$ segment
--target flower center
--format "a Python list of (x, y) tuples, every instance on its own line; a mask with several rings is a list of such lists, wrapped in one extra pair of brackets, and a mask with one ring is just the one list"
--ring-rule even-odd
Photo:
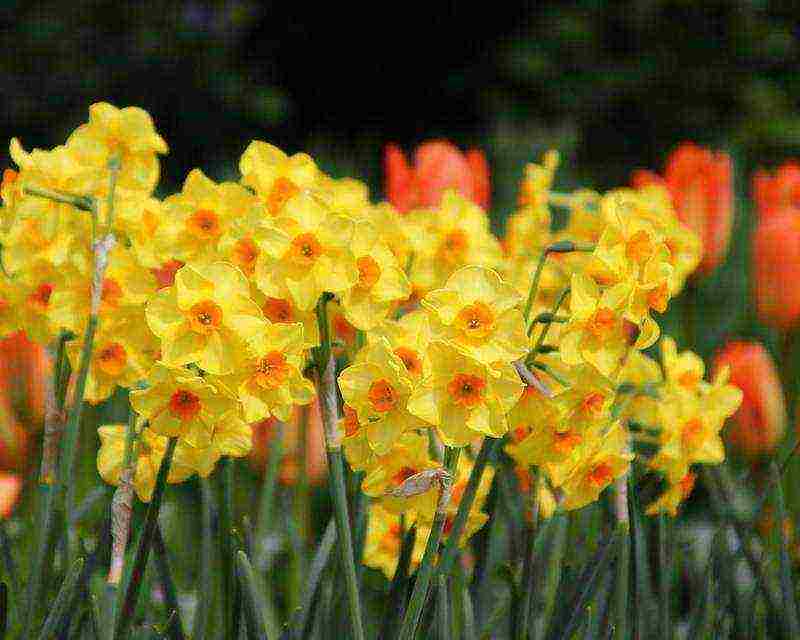
[(654, 248), (652, 240), (646, 231), (640, 230), (633, 235), (626, 243), (626, 254), (629, 260), (641, 264), (647, 261), (653, 253)]
[(669, 297), (669, 291), (666, 283), (662, 283), (662, 284), (648, 292), (647, 299), (648, 306), (660, 313), (664, 313), (666, 311)]
[(312, 266), (322, 253), (322, 246), (313, 233), (304, 233), (298, 235), (292, 240), (289, 253), (292, 258), (298, 265), (306, 267)]
[(525, 425), (519, 425), (511, 431), (511, 438), (514, 443), (519, 443), (527, 437), (530, 433), (530, 429)]
[(458, 374), (451, 379), (448, 385), (448, 391), (453, 401), (457, 404), (466, 407), (472, 407), (479, 404), (483, 401), (482, 393), (487, 383), (481, 378), (477, 376), (468, 374)]
[(54, 287), (51, 283), (42, 283), (29, 295), (28, 300), (29, 304), (37, 311), (44, 312), (48, 309), (49, 303)]
[(593, 467), (587, 475), (588, 482), (597, 488), (600, 489), (610, 484), (613, 476), (611, 466), (607, 463), (603, 462)]
[(232, 250), (231, 261), (243, 271), (246, 275), (250, 276), (254, 273), (256, 260), (259, 254), (259, 250), (254, 241), (249, 238), (243, 238), (236, 242)]
[(336, 314), (332, 320), (332, 326), (334, 334), (340, 341), (350, 345), (355, 341), (356, 333), (355, 327), (341, 314)]
[(422, 363), (417, 353), (413, 350), (409, 348), (400, 346), (394, 350), (394, 354), (400, 358), (409, 374), (415, 377), (421, 376), (422, 372)]
[(209, 335), (220, 326), (222, 319), (222, 309), (216, 304), (209, 300), (204, 300), (193, 305), (189, 312), (190, 323), (191, 329), (197, 333), (204, 335)]
[(284, 177), (278, 177), (274, 182), (266, 201), (266, 206), (269, 213), (273, 216), (277, 216), (287, 201), (299, 192), (298, 187), (290, 180)]
[(560, 455), (566, 455), (572, 452), (574, 448), (582, 442), (582, 436), (578, 433), (571, 431), (567, 431), (563, 432), (555, 432), (553, 435), (553, 450)]
[(167, 261), (160, 266), (152, 269), (151, 270), (157, 281), (158, 290), (173, 286), (176, 272), (185, 264), (179, 260), (172, 259)]
[(127, 354), (125, 349), (120, 343), (112, 342), (100, 349), (97, 355), (97, 365), (100, 370), (107, 375), (114, 377), (119, 376), (125, 368), (127, 361)]
[(607, 308), (600, 308), (592, 315), (587, 324), (587, 329), (590, 334), (599, 339), (603, 339), (608, 338), (615, 328), (617, 320), (616, 314), (611, 310)]
[(212, 240), (218, 238), (222, 233), (220, 222), (218, 216), (214, 211), (203, 209), (198, 209), (188, 218), (186, 224), (188, 231), (198, 239), (203, 240)]
[(583, 399), (581, 403), (580, 409), (582, 413), (587, 414), (593, 417), (598, 417), (602, 409), (605, 402), (605, 396), (604, 396), (598, 392), (592, 392)]
[(262, 387), (267, 388), (276, 388), (282, 385), (286, 380), (289, 374), (289, 367), (286, 361), (285, 355), (277, 351), (272, 351), (261, 358), (258, 362), (256, 372), (254, 377), (257, 384)]
[(492, 331), (494, 327), (494, 315), (489, 306), (481, 302), (476, 302), (462, 308), (459, 312), (456, 318), (457, 325), (464, 336), (473, 339), (481, 339), (487, 337)]
[(190, 391), (183, 389), (179, 389), (172, 394), (169, 403), (169, 410), (173, 416), (184, 422), (194, 419), (199, 414), (201, 407), (200, 397)]
[(678, 377), (678, 384), (683, 387), (689, 390), (693, 390), (696, 387), (700, 380), (700, 377), (697, 372), (693, 371), (683, 371)]
[(285, 299), (267, 297), (263, 307), (263, 311), (266, 317), (271, 321), (277, 323), (286, 323), (294, 321), (294, 312), (290, 302)]
[(402, 466), (392, 477), (392, 481), (395, 486), (399, 486), (409, 478), (417, 473), (417, 471), (415, 468), (408, 466)]
[(102, 283), (101, 300), (104, 308), (108, 310), (117, 308), (123, 295), (123, 290), (117, 281), (112, 278), (105, 278)]
[(367, 290), (371, 289), (379, 280), (381, 273), (381, 269), (377, 262), (370, 256), (362, 256), (357, 259), (357, 265), (359, 276), (357, 286)]
[(353, 436), (358, 432), (359, 426), (358, 417), (356, 411), (348, 405), (344, 405), (343, 410), (344, 414), (344, 418), (343, 418), (346, 436)]
[(442, 260), (449, 263), (457, 263), (462, 262), (468, 246), (468, 237), (462, 230), (454, 230), (447, 234), (443, 239), (439, 247), (439, 254)]
[(383, 535), (379, 543), (382, 550), (388, 554), (393, 555), (397, 555), (401, 544), (400, 535), (400, 526), (396, 523), (392, 523), (388, 528), (387, 532)]
[(695, 417), (685, 422), (681, 430), (681, 440), (684, 448), (694, 448), (699, 445), (702, 437), (703, 427), (702, 421), (699, 417)]
[(685, 499), (689, 497), (693, 490), (696, 478), (696, 474), (689, 472), (679, 481), (682, 498)]
[(399, 395), (397, 391), (391, 383), (384, 379), (380, 379), (373, 382), (370, 387), (368, 393), (368, 399), (376, 411), (384, 413), (393, 410), (399, 402)]

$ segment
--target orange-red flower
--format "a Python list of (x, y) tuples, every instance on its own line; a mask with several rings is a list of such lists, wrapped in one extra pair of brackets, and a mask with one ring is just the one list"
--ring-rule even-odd
[(758, 317), (763, 323), (785, 331), (795, 326), (800, 318), (800, 209), (796, 213), (788, 208), (762, 219), (753, 233), (752, 240), (752, 267), (753, 289)]
[(763, 170), (757, 171), (753, 177), (753, 197), (756, 205), (759, 218), (764, 220), (787, 209), (791, 209), (800, 212), (800, 164), (796, 161), (789, 161), (778, 167), (773, 176)]
[(639, 187), (654, 183), (664, 185), (669, 192), (679, 219), (699, 235), (703, 245), (703, 256), (697, 271), (698, 275), (709, 275), (726, 257), (730, 239), (733, 215), (732, 171), (731, 159), (727, 154), (710, 150), (687, 141), (678, 146), (668, 157), (663, 177), (648, 171), (636, 171), (632, 178), (633, 185)]
[(731, 341), (714, 357), (714, 369), (730, 366), (730, 383), (740, 388), (743, 393), (743, 400), (738, 410), (731, 419), (725, 434), (729, 444), (747, 456), (767, 455), (774, 451), (784, 434), (787, 418), (783, 392), (777, 371), (770, 355), (760, 343), (743, 341)]
[(452, 143), (442, 140), (424, 142), (415, 150), (413, 166), (409, 162), (401, 149), (395, 144), (388, 144), (384, 153), (385, 191), (387, 198), (399, 211), (404, 213), (411, 209), (438, 206), (445, 190), (454, 189), (486, 210), (489, 206), (491, 188), (489, 166), (481, 150), (473, 149), (464, 154)]

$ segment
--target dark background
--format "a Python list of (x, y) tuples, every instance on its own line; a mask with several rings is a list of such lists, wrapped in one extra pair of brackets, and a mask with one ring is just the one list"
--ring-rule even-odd
[(463, 145), (484, 147), (495, 169), (495, 201), (500, 209), (510, 207), (522, 164), (552, 145), (562, 150), (568, 168), (560, 174), (562, 184), (587, 183), (602, 189), (626, 182), (633, 167), (660, 167), (665, 154), (680, 140), (690, 139), (731, 150), (741, 173), (756, 164), (770, 164), (800, 149), (800, 49), (797, 5), (793, 2), (673, 2), (646, 0), (624, 2), (368, 3), (348, 8), (345, 3), (228, 1), (224, 2), (27, 2), (0, 2), (0, 24), (4, 53), (0, 60), (0, 101), (3, 149), (10, 136), (20, 136), (25, 147), (53, 147), (86, 117), (87, 105), (99, 99), (148, 109), (171, 150), (163, 165), (162, 194), (175, 190), (191, 167), (200, 166), (216, 179), (235, 175), (237, 158), (251, 138), (267, 139), (289, 151), (308, 150), (334, 175), (356, 175), (379, 189), (381, 147), (390, 140), (409, 148), (427, 137), (446, 136)]

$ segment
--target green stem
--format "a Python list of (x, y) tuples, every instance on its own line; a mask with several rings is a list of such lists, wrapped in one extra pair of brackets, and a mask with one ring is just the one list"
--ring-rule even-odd
[(169, 565), (166, 546), (160, 527), (156, 525), (153, 540), (154, 557), (164, 595), (168, 618), (168, 627), (165, 635), (171, 640), (184, 640), (183, 626), (177, 598), (177, 592)]
[(234, 549), (232, 536), (233, 522), (233, 499), (232, 495), (234, 479), (233, 460), (226, 456), (222, 461), (221, 475), (222, 493), (220, 503), (220, 546), (222, 557), (222, 572), (223, 586), (222, 603), (226, 637), (235, 638), (233, 631), (235, 624), (233, 606), (233, 599), (235, 587), (234, 560)]
[(156, 528), (161, 503), (166, 485), (170, 467), (177, 443), (177, 438), (170, 438), (158, 471), (154, 490), (147, 511), (143, 528), (139, 538), (127, 586), (124, 592), (120, 591), (122, 602), (118, 603), (113, 640), (126, 640), (130, 637), (134, 614)]
[[(447, 502), (449, 498), (449, 486), (440, 486), (439, 500), (422, 560), (418, 568), (414, 587), (398, 638), (400, 640), (413, 640), (418, 628), (434, 569), (434, 562), (445, 523)], [(450, 476), (450, 482), (456, 472), (460, 449), (447, 447), (445, 451), (445, 466)]]
[(770, 466), (775, 488), (775, 499), (777, 510), (780, 545), (780, 580), (783, 598), (783, 608), (785, 613), (788, 630), (791, 638), (800, 638), (800, 624), (798, 618), (797, 605), (792, 575), (792, 564), (789, 556), (786, 529), (784, 525), (787, 516), (783, 493), (782, 482), (777, 464), (773, 461)]
[(341, 552), (347, 593), (351, 627), (355, 640), (364, 640), (364, 634), (358, 581), (355, 568), (352, 535), (349, 518), (344, 475), (344, 465), (341, 446), (341, 436), (338, 423), (338, 401), (336, 393), (335, 364), (332, 354), (327, 312), (327, 297), (324, 293), (317, 304), (317, 317), (321, 344), (315, 351), (316, 364), (318, 376), (318, 392), (323, 423), (329, 472), (329, 480), (337, 529), (338, 547)]
[(535, 565), (536, 557), (535, 544), (537, 532), (540, 506), (539, 493), (539, 485), (541, 481), (538, 470), (531, 470), (533, 492), (531, 508), (531, 523), (527, 531), (527, 547), (523, 565), (522, 592), (518, 600), (515, 615), (516, 639), (521, 640), (527, 640), (529, 636), (529, 629), (535, 586)]
[(439, 563), (438, 574), (450, 574), (458, 553), (460, 539), (463, 532), (479, 486), (488, 462), (493, 458), (501, 439), (488, 437), (484, 439), (483, 444), (474, 462), (467, 485), (463, 494)]
[(70, 205), (78, 209), (89, 212), (93, 210), (93, 199), (89, 196), (83, 196), (61, 192), (42, 187), (32, 186), (25, 186), (24, 191), (27, 195), (42, 197), (50, 200), (56, 202)]
[(213, 550), (212, 507), (214, 498), (211, 483), (207, 478), (200, 478), (202, 510), (201, 516), (202, 522), (202, 531), (199, 582), (200, 590), (200, 597), (195, 614), (193, 629), (193, 637), (197, 640), (204, 640), (207, 636), (213, 604), (213, 587), (212, 564)]
[[(568, 286), (561, 291), (552, 308), (548, 315), (553, 318), (557, 317), (556, 315), (570, 292), (572, 289)], [(543, 327), (541, 332), (536, 341), (533, 352), (534, 358), (538, 355), (539, 351), (543, 346), (545, 340), (550, 330), (550, 325), (553, 323), (546, 323)], [(528, 328), (528, 335), (532, 333), (533, 323)], [(568, 317), (559, 321), (564, 322), (568, 321)]]
[(449, 640), (458, 636), (453, 633), (448, 588), (447, 574), (440, 574), (437, 579), (437, 587), (436, 610), (437, 619), (438, 637), (443, 640)]
[(264, 472), (259, 503), (258, 522), (256, 530), (254, 556), (258, 560), (255, 566), (261, 566), (262, 552), (263, 543), (272, 527), (272, 520), (275, 492), (277, 485), (278, 474), (283, 453), (283, 444), (284, 422), (278, 421), (275, 426), (275, 430), (270, 440), (270, 449)]
[(617, 572), (615, 588), (615, 604), (614, 609), (615, 629), (614, 636), (615, 640), (626, 640), (628, 633), (628, 608), (630, 575), (630, 516), (628, 499), (629, 481), (629, 472), (616, 480), (615, 487), (615, 493), (618, 539), (619, 549), (617, 555)]
[(68, 616), (72, 611), (74, 601), (76, 597), (84, 564), (84, 559), (79, 558), (71, 568), (64, 580), (55, 600), (51, 605), (50, 612), (39, 635), (39, 640), (49, 640), (55, 637)]
[(670, 607), (672, 568), (670, 561), (668, 532), (669, 522), (668, 516), (663, 512), (658, 515), (659, 564), (660, 569), (659, 586), (659, 622), (662, 640), (672, 640), (672, 634), (670, 614)]
[(526, 327), (528, 327), (529, 318), (538, 292), (539, 284), (545, 262), (548, 256), (548, 251), (546, 248), (539, 258), (523, 312), (523, 317)]
[(247, 631), (248, 640), (267, 640), (267, 636), (262, 605), (259, 595), (255, 576), (251, 565), (245, 553), (240, 550), (236, 556), (236, 574), (241, 591), (243, 608)]

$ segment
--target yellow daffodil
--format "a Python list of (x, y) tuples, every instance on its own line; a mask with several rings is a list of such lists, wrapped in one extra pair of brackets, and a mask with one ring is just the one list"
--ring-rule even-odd
[(305, 359), (304, 350), (303, 328), (302, 324), (273, 324), (265, 321), (262, 328), (248, 341), (246, 358), (237, 373), (233, 376), (243, 408), (245, 420), (250, 423), (259, 421), (272, 415), (283, 421), (289, 421), (294, 404), (309, 404), (315, 396), (313, 384), (301, 375)]
[(354, 224), (352, 219), (331, 212), (329, 208), (319, 200), (306, 193), (299, 193), (286, 202), (279, 215), (274, 218), (257, 233), (257, 240), (261, 251), (258, 257), (255, 274), (256, 284), (266, 293), (285, 286), (299, 310), (308, 311), (313, 307), (323, 292), (344, 293), (358, 281), (359, 273), (351, 248)]
[(467, 445), (477, 433), (495, 437), (503, 436), (509, 430), (505, 415), (515, 404), (523, 392), (523, 386), (514, 368), (506, 362), (498, 362), (491, 367), (451, 344), (441, 341), (433, 341), (429, 348), (431, 375), (415, 390), (408, 403), (408, 411), (437, 428), (445, 445), (458, 447)]
[(693, 490), (696, 478), (695, 473), (687, 472), (679, 481), (673, 484), (669, 484), (667, 489), (653, 502), (646, 508), (646, 515), (656, 515), (659, 513), (666, 513), (673, 517), (677, 516), (678, 508), (691, 494)]
[(252, 427), (241, 419), (236, 410), (229, 410), (214, 420), (210, 432), (210, 438), (205, 445), (198, 442), (196, 446), (188, 441), (183, 442), (184, 446), (176, 449), (175, 458), (176, 462), (186, 467), (193, 468), (201, 478), (206, 478), (211, 474), (220, 458), (224, 456), (237, 457), (244, 457), (250, 452), (252, 445)]
[(601, 492), (615, 480), (628, 472), (633, 455), (629, 451), (629, 434), (620, 422), (616, 422), (602, 437), (588, 439), (579, 456), (579, 461), (560, 487), (564, 494), (562, 504), (563, 508), (569, 510), (578, 509), (596, 500)]
[(277, 288), (266, 293), (252, 285), (251, 290), (251, 297), (258, 304), (267, 320), (276, 324), (292, 324), (299, 323), (303, 325), (303, 337), (305, 348), (309, 349), (319, 344), (319, 337), (318, 320), (314, 311), (300, 311), (286, 288)]
[(311, 157), (303, 153), (288, 156), (277, 147), (261, 141), (252, 141), (240, 158), (239, 167), (242, 176), (241, 183), (252, 188), (257, 193), (263, 216), (277, 216), (282, 213), (283, 208), (287, 201), (300, 192), (316, 185), (320, 179), (321, 173)]
[(369, 345), (360, 352), (358, 361), (344, 370), (339, 377), (339, 385), (345, 403), (355, 410), (360, 424), (364, 426), (369, 443), (378, 455), (382, 455), (388, 452), (404, 431), (424, 426), (423, 422), (409, 413), (406, 406), (413, 389), (413, 384), (400, 358), (393, 352), (387, 340), (380, 340)]
[[(39, 262), (32, 265), (14, 279), (12, 285), (16, 290), (15, 295), (16, 311), (20, 328), (24, 329), (29, 339), (42, 345), (47, 345), (61, 328), (53, 319), (53, 296), (65, 286), (65, 280), (64, 273), (54, 269), (51, 264), (44, 262)], [(68, 275), (72, 277), (80, 277), (72, 270)]]
[(430, 311), (432, 331), (436, 338), (452, 342), (483, 362), (510, 361), (516, 360), (526, 354), (529, 348), (522, 314), (517, 307), (522, 299), (512, 286), (504, 282), (496, 272), (485, 267), (470, 266), (459, 269), (449, 277), (444, 287), (430, 292), (422, 301), (422, 306)]
[(115, 158), (119, 163), (118, 184), (120, 188), (151, 193), (156, 186), (159, 176), (159, 162), (157, 154), (166, 154), (168, 150), (166, 142), (156, 131), (151, 117), (147, 112), (137, 107), (126, 107), (121, 109), (102, 101), (91, 105), (89, 111), (89, 122), (76, 129), (66, 143), (80, 158), (81, 163), (104, 172), (108, 170), (109, 159)]
[(342, 297), (342, 305), (347, 319), (357, 328), (363, 330), (371, 329), (387, 316), (394, 303), (407, 298), (411, 292), (410, 283), (391, 252), (380, 240), (376, 229), (370, 222), (362, 221), (356, 224), (351, 249), (356, 261), (358, 272), (358, 279), (352, 288), (346, 291)]
[[(138, 435), (135, 446), (135, 454), (136, 464), (132, 481), (137, 495), (142, 502), (150, 502), (159, 468), (167, 447), (168, 438), (145, 427)], [(117, 424), (109, 424), (97, 428), (101, 443), (97, 459), (97, 468), (102, 480), (113, 485), (119, 485), (123, 467), (127, 425)], [(167, 478), (169, 483), (181, 483), (194, 473), (194, 469), (181, 463), (176, 453)]]
[(217, 387), (186, 369), (171, 369), (158, 362), (152, 369), (148, 378), (149, 388), (141, 390), (135, 390), (130, 393), (131, 406), (142, 418), (149, 421), (150, 428), (161, 435), (184, 438), (188, 444), (198, 447), (208, 447), (213, 435), (213, 427), (223, 414), (239, 408), (237, 401), (226, 393), (220, 392)]
[(386, 338), (393, 352), (402, 362), (408, 375), (415, 386), (422, 381), (429, 372), (429, 364), (426, 357), (427, 349), (431, 339), (431, 332), (428, 314), (420, 309), (404, 315), (398, 320), (384, 320), (367, 334), (367, 339), (370, 344)]
[(174, 286), (161, 290), (146, 305), (146, 316), (148, 324), (155, 335), (161, 340), (163, 361), (171, 367), (195, 362), (204, 370), (214, 374), (232, 373), (244, 354), (243, 343), (263, 327), (263, 315), (257, 304), (249, 297), (249, 284), (241, 271), (226, 263), (214, 263), (200, 267), (185, 266), (176, 273)]

